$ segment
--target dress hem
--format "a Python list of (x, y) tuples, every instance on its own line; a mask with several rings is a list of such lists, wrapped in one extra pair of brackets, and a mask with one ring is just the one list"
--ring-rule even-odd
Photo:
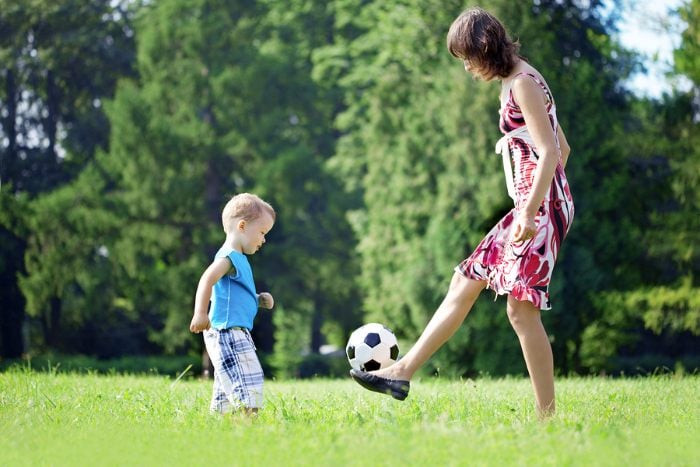
[(498, 286), (493, 278), (498, 274), (497, 271), (492, 271), (488, 277), (483, 277), (475, 271), (474, 266), (476, 265), (485, 272), (488, 268), (482, 264), (468, 259), (461, 263), (468, 267), (456, 266), (455, 270), (467, 278), (474, 280), (487, 281), (487, 289), (491, 290), (495, 293), (494, 302), (499, 295), (510, 295), (518, 301), (528, 301), (541, 311), (551, 310), (551, 305), (548, 292), (538, 290), (532, 287), (523, 284), (519, 282), (515, 282), (512, 287)]

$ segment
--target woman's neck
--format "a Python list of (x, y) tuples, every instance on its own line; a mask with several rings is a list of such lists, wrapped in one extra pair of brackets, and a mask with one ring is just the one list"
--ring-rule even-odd
[(514, 65), (509, 75), (503, 79), (504, 82), (512, 80), (514, 76), (518, 74), (523, 71), (526, 67), (526, 62), (519, 57), (516, 57)]

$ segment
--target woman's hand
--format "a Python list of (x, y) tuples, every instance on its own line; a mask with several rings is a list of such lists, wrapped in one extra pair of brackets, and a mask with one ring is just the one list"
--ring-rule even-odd
[(512, 242), (520, 242), (531, 239), (535, 236), (537, 227), (535, 220), (535, 215), (528, 214), (524, 211), (521, 211), (516, 217), (514, 222), (512, 238)]

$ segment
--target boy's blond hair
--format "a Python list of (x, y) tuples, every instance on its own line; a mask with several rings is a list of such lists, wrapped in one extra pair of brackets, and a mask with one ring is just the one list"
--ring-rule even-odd
[(241, 193), (232, 197), (225, 206), (222, 212), (222, 222), (225, 233), (228, 234), (234, 230), (235, 224), (238, 220), (252, 221), (258, 218), (265, 212), (269, 213), (274, 221), (276, 214), (271, 205), (260, 198), (256, 195), (248, 193)]

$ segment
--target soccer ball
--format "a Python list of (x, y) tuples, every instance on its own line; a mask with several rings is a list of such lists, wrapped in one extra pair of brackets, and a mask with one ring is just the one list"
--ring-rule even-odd
[(396, 362), (399, 354), (399, 349), (396, 337), (391, 330), (380, 324), (376, 323), (368, 323), (358, 328), (351, 334), (346, 347), (346, 353), (351, 367), (357, 370), (368, 371), (372, 371), (387, 367)]

